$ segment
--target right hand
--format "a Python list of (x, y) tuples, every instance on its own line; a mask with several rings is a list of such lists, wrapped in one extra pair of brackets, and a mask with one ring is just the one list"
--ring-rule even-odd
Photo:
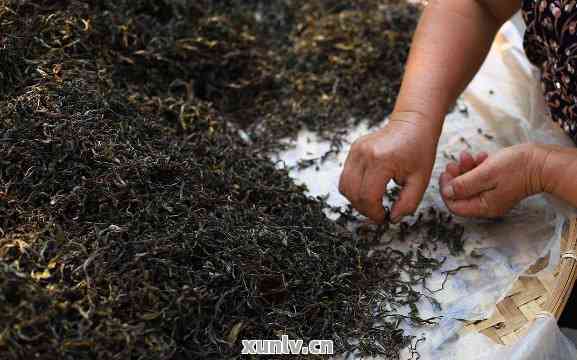
[(385, 127), (367, 135), (361, 137), (354, 142), (347, 157), (340, 179), (339, 190), (351, 203), (353, 207), (376, 223), (383, 223), (385, 219), (385, 211), (382, 203), (387, 185), (391, 179), (403, 187), (401, 193), (390, 214), (392, 222), (398, 222), (403, 216), (413, 214), (420, 203), (430, 180), (435, 158), (441, 123), (415, 113), (405, 112), (398, 112), (389, 115), (389, 121)]

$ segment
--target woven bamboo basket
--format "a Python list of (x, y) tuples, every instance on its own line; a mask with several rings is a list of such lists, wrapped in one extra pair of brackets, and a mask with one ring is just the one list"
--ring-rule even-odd
[[(480, 321), (469, 323), (465, 326), (464, 331), (482, 333), (497, 343), (506, 345), (513, 344), (529, 330), (535, 318), (544, 312), (553, 314), (558, 320), (566, 304), (577, 277), (577, 220), (573, 220), (566, 223), (561, 240), (561, 258), (554, 273), (542, 274), (535, 276), (521, 276), (504, 299), (496, 305), (496, 310), (490, 318)], [(528, 275), (533, 274), (544, 268), (548, 262), (548, 257), (539, 261), (528, 271)]]

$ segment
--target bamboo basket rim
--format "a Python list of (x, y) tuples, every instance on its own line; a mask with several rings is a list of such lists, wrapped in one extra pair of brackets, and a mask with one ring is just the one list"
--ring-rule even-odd
[(559, 262), (554, 272), (537, 273), (542, 269), (546, 267), (549, 261), (548, 257), (541, 259), (529, 269), (528, 273), (520, 277), (513, 285), (507, 296), (497, 304), (494, 314), (488, 319), (469, 323), (464, 327), (464, 332), (475, 332), (483, 334), (490, 338), (493, 342), (504, 345), (513, 344), (525, 335), (532, 325), (535, 319), (546, 314), (551, 314), (558, 320), (566, 305), (577, 278), (577, 219), (566, 221), (561, 239), (561, 249)]

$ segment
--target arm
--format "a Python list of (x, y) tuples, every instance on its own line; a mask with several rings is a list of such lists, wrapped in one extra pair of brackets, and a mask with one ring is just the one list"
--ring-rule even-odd
[(339, 186), (340, 192), (347, 197), (356, 209), (376, 222), (383, 223), (385, 216), (382, 201), (386, 185), (392, 179), (404, 187), (391, 213), (392, 220), (397, 221), (416, 210), (429, 183), (443, 121), (448, 109), (475, 74), (485, 58), (498, 29), (520, 6), (520, 0), (432, 0), (425, 10), (415, 34), (402, 85), (394, 110), (384, 128), (358, 139), (352, 146), (344, 167)]
[(432, 127), (440, 133), (442, 122), (449, 108), (475, 75), (486, 57), (496, 33), (503, 23), (509, 19), (520, 7), (520, 1), (502, 0), (432, 0), (424, 11), (416, 32), (401, 89), (395, 108), (395, 112), (410, 112), (418, 114), (417, 118), (426, 118), (433, 122)]

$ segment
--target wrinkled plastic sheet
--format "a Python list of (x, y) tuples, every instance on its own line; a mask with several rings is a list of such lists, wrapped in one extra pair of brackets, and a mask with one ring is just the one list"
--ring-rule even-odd
[(537, 316), (531, 327), (522, 340), (510, 346), (497, 345), (486, 337), (479, 334), (468, 334), (460, 338), (453, 350), (453, 354), (445, 354), (430, 359), (447, 359), (454, 358), (472, 360), (496, 360), (500, 359), (515, 360), (573, 360), (577, 358), (577, 351), (574, 344), (562, 333), (557, 325), (556, 319), (550, 314), (544, 314), (541, 316)]
[[(525, 199), (501, 221), (457, 218), (465, 227), (465, 253), (459, 257), (450, 256), (448, 250), (441, 247), (428, 255), (441, 259), (447, 257), (446, 261), (427, 283), (429, 289), (440, 289), (444, 277), (441, 272), (466, 265), (477, 264), (478, 268), (459, 272), (449, 278), (444, 289), (434, 294), (442, 309), (423, 298), (418, 307), (422, 318), (441, 317), (437, 326), (417, 327), (407, 323), (402, 325), (408, 334), (427, 338), (417, 346), (422, 359), (502, 359), (506, 355), (508, 359), (575, 359), (575, 347), (559, 330), (554, 319), (545, 317), (536, 320), (528, 335), (514, 347), (498, 346), (481, 334), (463, 334), (463, 320), (479, 320), (488, 318), (519, 276), (539, 259), (549, 255), (549, 264), (543, 271), (552, 271), (558, 262), (561, 231), (566, 218), (574, 214), (573, 209), (560, 201), (540, 195)], [(464, 93), (455, 110), (447, 116), (439, 146), (432, 178), (420, 209), (432, 206), (446, 210), (439, 193), (438, 180), (451, 155), (458, 157), (461, 150), (495, 152), (502, 148), (524, 142), (538, 142), (574, 146), (570, 139), (555, 125), (547, 120), (536, 69), (529, 64), (522, 49), (522, 32), (517, 23), (509, 22), (500, 30), (487, 59), (480, 71)], [(349, 146), (358, 137), (369, 132), (365, 124), (361, 124), (348, 132), (348, 143), (336, 157), (321, 164), (318, 169), (291, 170), (291, 175), (300, 183), (306, 184), (311, 195), (328, 195), (328, 203), (335, 206), (344, 206), (348, 201), (338, 193), (338, 181)], [(319, 140), (313, 133), (302, 131), (292, 148), (280, 154), (281, 166), (293, 167), (300, 159), (317, 158), (329, 150), (331, 144)], [(409, 241), (395, 246), (401, 250), (410, 250), (411, 246)], [(407, 350), (401, 358), (411, 358)], [(473, 250), (480, 258), (469, 256)], [(426, 294), (426, 289), (416, 288)]]

